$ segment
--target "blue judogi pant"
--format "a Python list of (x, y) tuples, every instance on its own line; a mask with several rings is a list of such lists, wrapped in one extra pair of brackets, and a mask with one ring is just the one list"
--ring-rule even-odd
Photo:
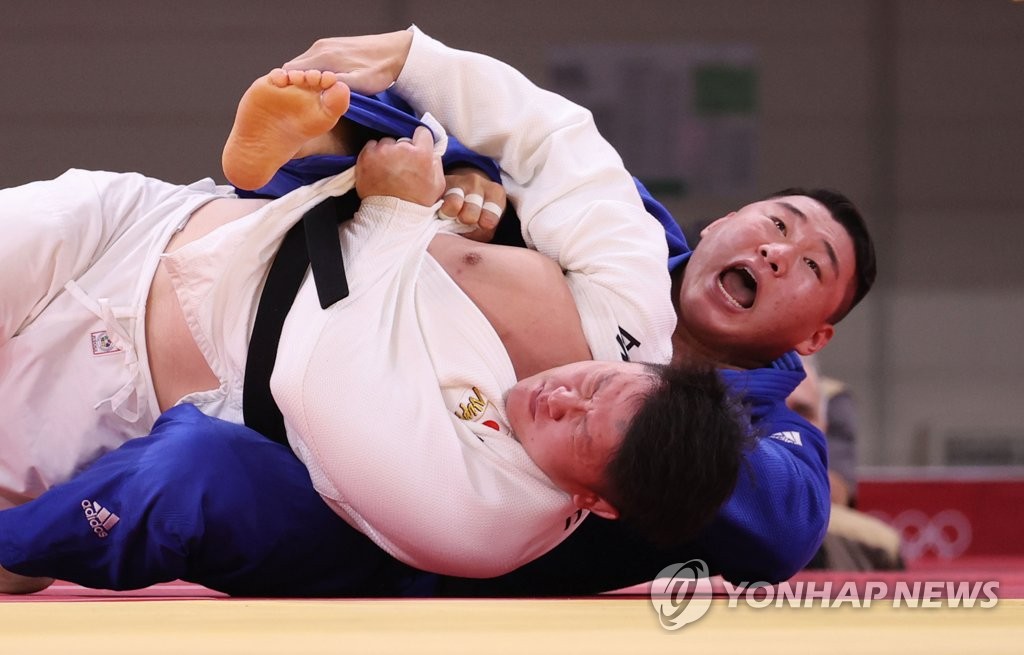
[(287, 447), (272, 442), (245, 427), (207, 417), (189, 404), (165, 411), (149, 436), (134, 439), (104, 456), (72, 480), (23, 505), (0, 512), (0, 565), (13, 572), (31, 576), (50, 576), (98, 588), (131, 589), (177, 579), (193, 581), (233, 595), (266, 596), (426, 595), (432, 593), (435, 576), (412, 570), (392, 558), (335, 514), (314, 490), (307, 471)]

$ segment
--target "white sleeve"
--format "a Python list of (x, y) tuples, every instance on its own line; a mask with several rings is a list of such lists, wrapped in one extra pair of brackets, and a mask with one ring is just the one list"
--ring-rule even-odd
[(0, 190), (0, 311), (0, 343), (4, 343), (31, 322), (63, 288), (66, 283), (81, 276), (111, 244), (127, 230), (137, 218), (181, 188), (133, 173), (125, 174), (86, 171), (72, 169), (56, 179)]
[(553, 93), (538, 88), (515, 69), (486, 55), (451, 49), (414, 28), (414, 37), (408, 58), (394, 89), (419, 112), (430, 112), (468, 148), (498, 161), (507, 193), (520, 218), (526, 243), (559, 263), (567, 275), (595, 359), (619, 359), (621, 330), (640, 345), (628, 353), (631, 360), (669, 362), (675, 318), (671, 300), (666, 243), (661, 225), (645, 211), (633, 181), (613, 148), (599, 134), (589, 111)]

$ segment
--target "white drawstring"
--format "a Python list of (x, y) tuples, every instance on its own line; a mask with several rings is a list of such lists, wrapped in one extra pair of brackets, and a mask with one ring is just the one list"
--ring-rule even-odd
[[(137, 353), (132, 336), (120, 323), (119, 319), (133, 319), (137, 316), (133, 307), (112, 307), (108, 299), (102, 298), (97, 301), (93, 299), (74, 281), (70, 281), (63, 286), (73, 297), (101, 320), (113, 345), (124, 353), (124, 362), (129, 374), (129, 380), (116, 392), (110, 397), (101, 401), (94, 405), (95, 410), (108, 401), (115, 415), (129, 422), (136, 422), (141, 415), (139, 398), (141, 389), (145, 389), (145, 384), (139, 364)], [(134, 409), (127, 405), (134, 398)]]

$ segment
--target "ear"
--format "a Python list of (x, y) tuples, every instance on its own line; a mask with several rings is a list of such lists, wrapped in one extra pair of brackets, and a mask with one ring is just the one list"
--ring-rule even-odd
[(797, 344), (793, 347), (800, 355), (807, 356), (812, 354), (822, 349), (830, 341), (834, 334), (834, 326), (825, 322), (815, 332), (806, 339)]
[(722, 222), (735, 215), (737, 213), (734, 211), (727, 214), (727, 215), (715, 220), (700, 231), (700, 237), (704, 237), (706, 233), (710, 231)]
[(574, 505), (578, 508), (587, 510), (603, 518), (610, 520), (617, 520), (620, 512), (607, 501), (601, 497), (593, 493), (587, 493), (585, 494), (574, 494), (572, 498)]

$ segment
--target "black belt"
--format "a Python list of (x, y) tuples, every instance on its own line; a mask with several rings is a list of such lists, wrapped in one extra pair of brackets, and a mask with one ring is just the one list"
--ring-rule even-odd
[(351, 219), (359, 205), (359, 198), (354, 189), (343, 196), (328, 198), (308, 211), (298, 223), (287, 233), (271, 266), (260, 299), (248, 348), (243, 391), (243, 417), (246, 425), (276, 442), (287, 444), (283, 417), (271, 394), (270, 383), (284, 322), (294, 302), (307, 270), (311, 266), (321, 308), (326, 309), (349, 294), (337, 227), (340, 222)]

